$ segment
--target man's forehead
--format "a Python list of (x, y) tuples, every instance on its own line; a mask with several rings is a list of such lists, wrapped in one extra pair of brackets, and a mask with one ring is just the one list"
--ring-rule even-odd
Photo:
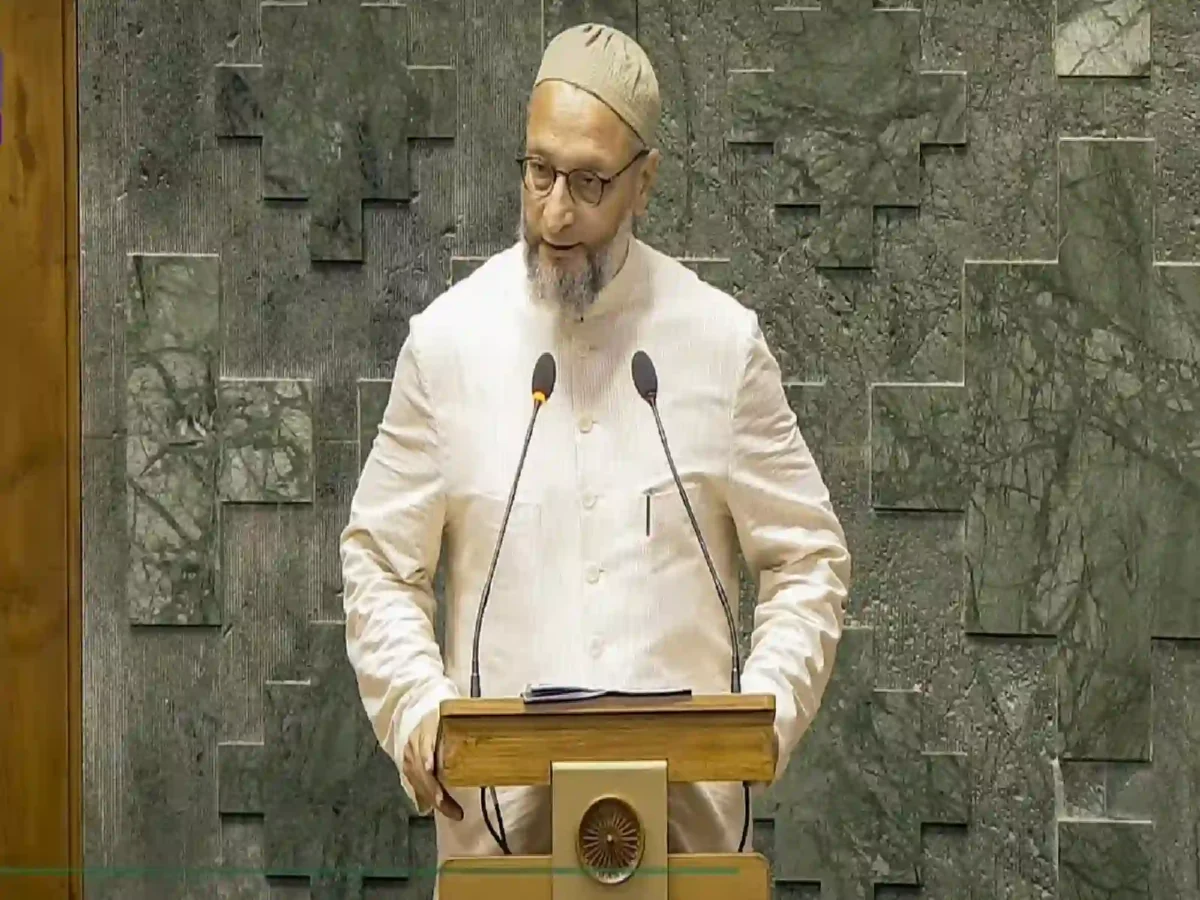
[(538, 153), (575, 166), (606, 166), (628, 154), (634, 137), (627, 125), (609, 108), (595, 97), (571, 85), (547, 82), (536, 89), (530, 105), (526, 132), (527, 152)]

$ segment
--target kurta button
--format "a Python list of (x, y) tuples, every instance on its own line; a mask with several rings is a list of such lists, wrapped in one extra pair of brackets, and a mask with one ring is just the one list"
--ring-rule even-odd
[(580, 417), (578, 425), (580, 431), (586, 433), (590, 431), (593, 425), (593, 420), (590, 415), (585, 414)]
[(601, 656), (603, 649), (603, 644), (599, 637), (594, 637), (590, 643), (590, 651), (592, 656), (597, 659)]
[(592, 509), (596, 503), (596, 498), (594, 494), (588, 493), (583, 496), (583, 505), (585, 509)]
[(587, 568), (586, 575), (586, 579), (590, 584), (594, 584), (598, 582), (600, 575), (598, 567), (592, 565)]

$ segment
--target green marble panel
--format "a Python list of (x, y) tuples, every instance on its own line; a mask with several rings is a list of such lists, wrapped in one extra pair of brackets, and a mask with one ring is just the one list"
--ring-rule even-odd
[(1057, 900), (1148, 900), (1155, 896), (1151, 891), (1151, 846), (1153, 826), (1148, 822), (1068, 821), (1059, 824), (1059, 881)]
[(222, 815), (246, 814), (261, 815), (263, 810), (263, 781), (265, 754), (262, 744), (229, 742), (218, 745), (218, 808)]
[(314, 260), (355, 261), (363, 260), (363, 201), (411, 201), (414, 192), (410, 172), (408, 141), (415, 138), (454, 138), (457, 128), (455, 72), (451, 64), (409, 66), (410, 9), (408, 5), (327, 0), (302, 3), (266, 1), (261, 4), (262, 64), (218, 66), (215, 78), (218, 135), (233, 137), (263, 137), (263, 198), (308, 201), (310, 254)]
[(314, 460), (312, 394), (311, 382), (302, 380), (244, 379), (223, 379), (220, 386), (223, 462), (220, 482), (222, 499), (231, 502), (312, 502), (314, 494)]
[(395, 886), (408, 898), (428, 897), (432, 887), (432, 874), (426, 867), (415, 873), (409, 845), (409, 817), (417, 815), (400, 787), (394, 764), (380, 748), (359, 700), (354, 674), (345, 656), (345, 625), (339, 622), (312, 622), (297, 655), (296, 673), (304, 679), (267, 681), (264, 686), (265, 716), (262, 791), (265, 836), (264, 859), (266, 875), (308, 878), (312, 895), (340, 900), (361, 900), (367, 882)]
[(1091, 76), (1128, 77), (1149, 76), (1151, 63), (1151, 0), (1057, 0), (1054, 45), (1055, 72), (1060, 76)]
[(968, 760), (962, 753), (926, 753), (922, 729), (923, 698), (920, 691), (875, 689), (873, 630), (852, 626), (845, 631), (838, 653), (837, 670), (815, 722), (773, 793), (777, 809), (774, 827), (776, 884), (821, 885), (825, 897), (872, 898), (877, 885), (918, 886), (922, 852), (920, 836), (922, 823), (967, 824), (970, 813)]
[(217, 373), (220, 355), (219, 309), (219, 260), (212, 256), (145, 256), (131, 257), (125, 333), (126, 432), (125, 457), (129, 551), (126, 588), (130, 619), (137, 624), (207, 625), (220, 622), (217, 479), (220, 459), (217, 396)]
[[(1179, 516), (1190, 522), (1198, 510), (1196, 458), (1185, 449), (1200, 440), (1200, 423), (1191, 411), (1200, 403), (1200, 333), (1196, 326), (1194, 280), (1171, 279), (1172, 290), (1162, 290), (1152, 257), (1151, 206), (1153, 144), (1147, 141), (1064, 140), (1060, 143), (1061, 249), (1058, 263), (970, 263), (966, 270), (967, 389), (972, 441), (966, 450), (974, 488), (967, 523), (968, 627), (987, 633), (1059, 635), (1061, 651), (1056, 664), (1064, 755), (1073, 759), (1149, 760), (1149, 643), (1160, 602), (1169, 605), (1163, 618), (1189, 620), (1199, 585), (1175, 577), (1189, 572), (1175, 560), (1194, 556), (1200, 535), (1179, 531)], [(1167, 562), (1164, 538), (1175, 537)]]
[(921, 148), (927, 145), (958, 145), (966, 142), (966, 74), (924, 71), (921, 66), (921, 10), (876, 10), (870, 0), (829, 0), (819, 9), (776, 9), (775, 30), (761, 70), (734, 71), (730, 76), (732, 128), (728, 139), (741, 143), (773, 143), (775, 151), (775, 200), (779, 204), (820, 206), (822, 219), (810, 242), (819, 265), (830, 267), (870, 267), (873, 263), (873, 209), (880, 206), (916, 207), (920, 204)]
[(358, 383), (358, 448), (359, 468), (360, 472), (371, 450), (390, 397), (392, 383), (390, 379), (361, 379)]
[(969, 489), (962, 471), (962, 446), (968, 439), (963, 388), (955, 385), (874, 385), (871, 389), (871, 506), (877, 509), (960, 511), (965, 509)]

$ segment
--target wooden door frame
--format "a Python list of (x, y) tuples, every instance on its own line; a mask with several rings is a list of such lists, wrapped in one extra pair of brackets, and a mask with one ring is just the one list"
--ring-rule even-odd
[(81, 657), (82, 593), (77, 8), (76, 0), (4, 0), (0, 5), (0, 52), (3, 58), (0, 151), (0, 796), (0, 895), (28, 900), (82, 900), (82, 678)]

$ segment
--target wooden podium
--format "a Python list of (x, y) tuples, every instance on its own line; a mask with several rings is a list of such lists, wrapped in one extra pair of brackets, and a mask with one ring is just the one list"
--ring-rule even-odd
[(767, 859), (756, 853), (677, 854), (667, 853), (667, 783), (672, 782), (770, 782), (776, 767), (773, 696), (724, 694), (645, 699), (612, 697), (559, 703), (527, 704), (520, 698), (453, 699), (442, 702), (437, 773), (446, 787), (550, 785), (552, 801), (552, 853), (544, 856), (499, 856), (446, 859), (437, 875), (439, 900), (695, 900), (766, 900), (771, 896)]

